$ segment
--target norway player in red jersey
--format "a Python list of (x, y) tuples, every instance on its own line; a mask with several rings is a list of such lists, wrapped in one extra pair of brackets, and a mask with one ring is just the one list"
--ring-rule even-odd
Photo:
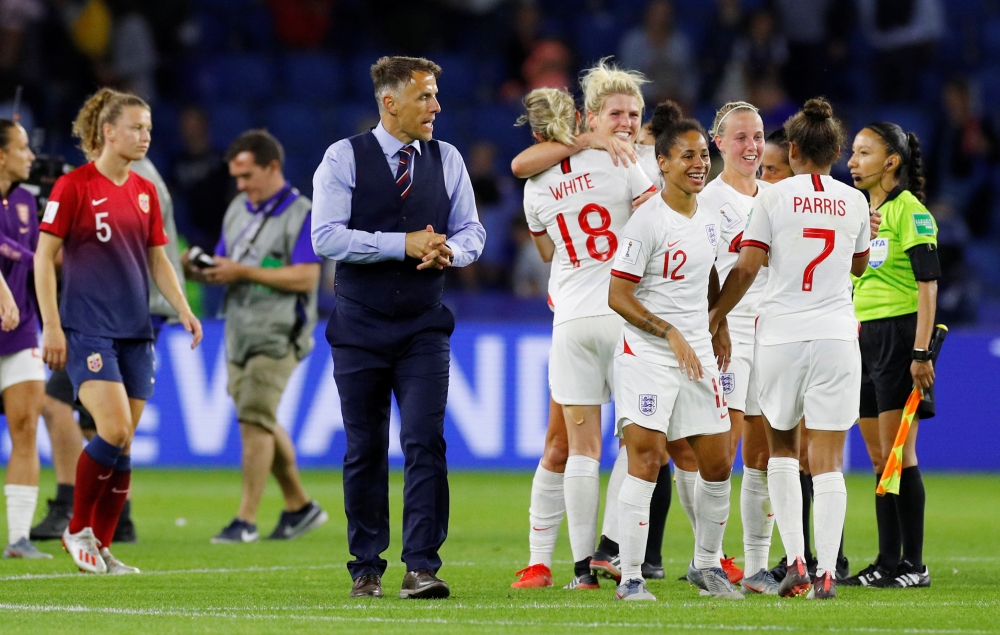
[[(87, 445), (78, 461), (73, 515), (62, 542), (80, 570), (95, 573), (139, 573), (138, 569), (119, 562), (109, 548), (131, 481), (130, 443), (147, 399), (153, 393), (153, 336), (148, 307), (148, 272), (193, 337), (192, 348), (202, 340), (201, 325), (189, 307), (163, 247), (167, 242), (154, 184), (130, 171), (131, 163), (144, 157), (150, 144), (151, 116), (149, 106), (136, 96), (102, 88), (83, 105), (72, 128), (90, 162), (57, 180), (40, 224), (41, 235), (35, 257), (36, 286), (43, 329), (43, 360), (54, 370), (66, 368), (78, 397), (94, 418), (98, 433)], [(61, 248), (63, 252), (61, 306), (57, 307), (55, 259)]]

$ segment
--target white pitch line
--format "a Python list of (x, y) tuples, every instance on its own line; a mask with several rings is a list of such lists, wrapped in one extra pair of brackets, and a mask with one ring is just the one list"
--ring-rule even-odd
[[(236, 568), (198, 568), (174, 570), (146, 570), (140, 575), (214, 574), (270, 572), (293, 570), (314, 570), (335, 569), (345, 566), (342, 564), (328, 564), (324, 565), (301, 565)], [(78, 579), (102, 579), (107, 576), (91, 575), (80, 573), (63, 573), (33, 574), (29, 573), (16, 575), (0, 576), (0, 581), (26, 581), (67, 578)]]
[(926, 629), (912, 628), (884, 629), (872, 627), (843, 628), (831, 627), (824, 629), (806, 626), (738, 624), (698, 624), (647, 622), (563, 622), (500, 620), (457, 620), (442, 618), (411, 618), (362, 617), (284, 614), (273, 615), (227, 611), (203, 611), (179, 609), (135, 609), (111, 607), (61, 606), (0, 603), (0, 611), (46, 613), (94, 614), (161, 617), (214, 618), (253, 620), (293, 620), (338, 623), (358, 623), (363, 622), (412, 624), (416, 623), (464, 626), (531, 626), (577, 628), (655, 628), (679, 630), (742, 631), (764, 631), (793, 632), (799, 630), (868, 633), (905, 633), (915, 635), (984, 635), (992, 631), (956, 629)]

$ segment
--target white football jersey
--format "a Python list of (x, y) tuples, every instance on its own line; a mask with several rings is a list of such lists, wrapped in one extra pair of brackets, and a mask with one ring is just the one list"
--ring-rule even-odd
[[(699, 206), (719, 214), (720, 236), (717, 252), (716, 268), (722, 285), (738, 259), (740, 245), (748, 218), (752, 209), (755, 197), (742, 194), (723, 181), (721, 177), (717, 177), (705, 186), (704, 190), (698, 195)], [(768, 267), (762, 267), (753, 283), (741, 300), (728, 315), (727, 322), (731, 338), (734, 343), (752, 344), (754, 340), (755, 324), (768, 276)], [(758, 194), (771, 185), (766, 182), (757, 180)]]
[(658, 191), (662, 191), (665, 185), (663, 175), (659, 167), (656, 157), (655, 146), (642, 144), (635, 144), (635, 149), (637, 154), (638, 162), (643, 171), (651, 180), (656, 187)]
[(869, 205), (861, 192), (828, 176), (804, 174), (786, 179), (759, 194), (743, 237), (742, 247), (755, 246), (768, 251), (770, 272), (757, 327), (757, 342), (766, 345), (826, 339), (851, 340), (858, 338), (858, 325), (848, 284), (853, 258), (869, 252)]
[[(701, 206), (690, 219), (673, 210), (658, 195), (651, 198), (637, 209), (622, 232), (622, 237), (611, 275), (636, 282), (635, 297), (652, 313), (677, 328), (701, 359), (710, 359), (713, 355), (708, 324), (708, 289), (710, 273), (715, 261), (719, 235), (719, 215)], [(647, 333), (627, 323), (623, 326), (623, 342), (618, 346), (647, 361), (659, 365), (679, 366), (666, 340)]]
[(554, 325), (573, 319), (614, 313), (607, 304), (612, 261), (619, 244), (620, 232), (629, 218), (633, 200), (654, 186), (637, 164), (615, 166), (607, 152), (587, 149), (530, 179), (524, 188), (524, 208), (530, 231), (537, 236), (548, 232), (556, 247), (553, 266), (558, 266), (558, 277), (554, 284), (558, 291), (558, 300), (555, 304)]

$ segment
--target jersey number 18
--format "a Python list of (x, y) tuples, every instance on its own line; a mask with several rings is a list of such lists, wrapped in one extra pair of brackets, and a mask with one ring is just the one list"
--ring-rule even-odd
[[(587, 250), (590, 257), (600, 262), (604, 262), (610, 259), (616, 251), (618, 246), (617, 239), (613, 232), (609, 230), (611, 223), (611, 215), (607, 209), (593, 202), (584, 206), (578, 216), (578, 223), (581, 229), (588, 237), (586, 241)], [(567, 225), (564, 215), (560, 212), (556, 217), (561, 236), (566, 244), (567, 252), (573, 267), (577, 268), (581, 265)], [(597, 237), (606, 237), (608, 244), (605, 250), (598, 250)], [(589, 218), (592, 213), (598, 214), (600, 223), (597, 227), (591, 226)]]

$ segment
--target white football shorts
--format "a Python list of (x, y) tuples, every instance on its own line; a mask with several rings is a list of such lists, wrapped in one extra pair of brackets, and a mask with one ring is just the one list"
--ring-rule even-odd
[(804, 415), (807, 429), (833, 431), (847, 431), (859, 418), (861, 373), (861, 361), (858, 340), (814, 340), (773, 345), (756, 345), (755, 358), (760, 407), (771, 426), (779, 430), (792, 430)]
[(552, 345), (549, 363), (549, 382), (551, 394), (556, 403), (563, 405), (600, 405), (609, 402), (613, 384), (613, 363), (615, 347), (620, 339), (624, 320), (616, 314), (573, 319), (555, 326), (553, 330)]
[(649, 363), (633, 355), (622, 353), (615, 357), (615, 386), (616, 434), (622, 437), (622, 428), (630, 423), (652, 430), (663, 432), (670, 441), (692, 436), (728, 433), (731, 426), (729, 411), (723, 401), (715, 358), (702, 359), (703, 377), (700, 381), (692, 381), (677, 367)]
[(0, 392), (16, 384), (28, 381), (46, 381), (45, 368), (39, 348), (29, 348), (7, 355), (0, 356)]
[(757, 416), (761, 414), (758, 402), (758, 391), (756, 379), (756, 374), (753, 361), (754, 345), (733, 343), (729, 366), (726, 372), (720, 372), (720, 383), (729, 409), (738, 410), (749, 416)]

